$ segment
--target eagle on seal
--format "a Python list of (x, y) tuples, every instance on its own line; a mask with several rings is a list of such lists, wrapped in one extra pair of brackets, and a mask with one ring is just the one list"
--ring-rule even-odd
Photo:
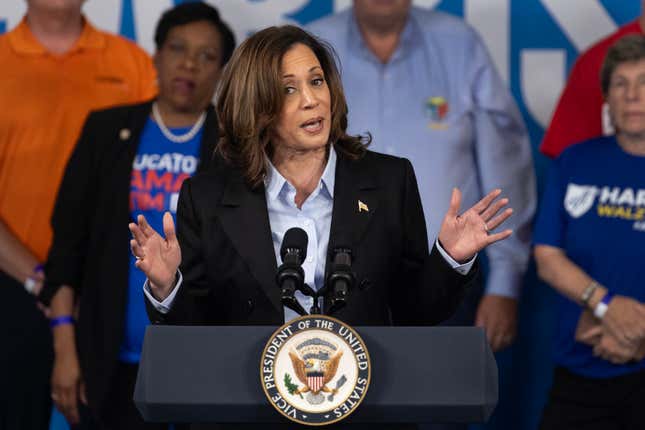
[[(290, 351), (289, 356), (291, 359), (292, 365), (297, 377), (304, 386), (304, 387), (295, 391), (296, 395), (310, 391), (314, 394), (321, 392), (336, 394), (339, 390), (327, 387), (327, 384), (333, 379), (337, 372), (340, 360), (343, 353), (342, 351), (337, 352), (336, 354), (327, 360), (323, 360), (315, 358), (308, 358), (303, 360), (297, 353)], [(321, 376), (321, 381), (315, 377)]]

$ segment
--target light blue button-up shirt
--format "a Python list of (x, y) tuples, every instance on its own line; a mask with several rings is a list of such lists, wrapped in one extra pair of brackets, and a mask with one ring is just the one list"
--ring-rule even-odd
[[(295, 203), (296, 189), (278, 171), (270, 162), (265, 181), (265, 191), (272, 238), (278, 267), (282, 264), (280, 249), (286, 231), (294, 227), (301, 227), (308, 235), (307, 256), (302, 265), (305, 275), (305, 283), (316, 290), (322, 288), (324, 284), (327, 251), (329, 240), (333, 206), (333, 198), (336, 164), (336, 151), (331, 147), (326, 167), (316, 188), (307, 198), (299, 209)], [(314, 300), (297, 291), (295, 296), (305, 310), (309, 312)], [(289, 308), (284, 307), (286, 322), (300, 315)]]
[(529, 139), (520, 114), (508, 89), (497, 73), (484, 45), (475, 32), (460, 19), (435, 11), (412, 7), (397, 48), (388, 62), (384, 64), (370, 51), (364, 41), (351, 8), (313, 23), (307, 29), (330, 43), (336, 51), (341, 62), (342, 79), (349, 110), (349, 134), (372, 132), (372, 150), (408, 158), (413, 164), (425, 213), (429, 240), (434, 242), (449, 204), (452, 187), (459, 187), (462, 192), (462, 210), (472, 206), (486, 193), (499, 187), (510, 200), (515, 213), (504, 225), (514, 230), (514, 236), (486, 248), (491, 265), (486, 292), (508, 296), (517, 296), (529, 258), (531, 226), (536, 204), (535, 180)]

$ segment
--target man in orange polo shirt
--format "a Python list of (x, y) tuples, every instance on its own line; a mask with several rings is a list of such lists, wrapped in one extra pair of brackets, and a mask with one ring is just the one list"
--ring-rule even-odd
[[(48, 322), (37, 310), (33, 296), (26, 291), (37, 293), (42, 282), (42, 270), (38, 264), (45, 259), (51, 240), (50, 217), (62, 173), (89, 111), (119, 104), (133, 103), (151, 98), (157, 93), (155, 71), (149, 56), (134, 44), (121, 37), (96, 30), (82, 15), (81, 8), (84, 0), (27, 0), (27, 14), (15, 29), (0, 37), (0, 207), (0, 334), (0, 358), (0, 428), (45, 428), (49, 417), (49, 381), (51, 366), (51, 345)], [(69, 325), (53, 329), (70, 329)]]

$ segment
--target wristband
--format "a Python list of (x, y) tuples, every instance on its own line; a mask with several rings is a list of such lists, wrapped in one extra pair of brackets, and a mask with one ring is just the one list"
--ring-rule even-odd
[(50, 328), (54, 328), (60, 325), (69, 324), (74, 324), (74, 320), (72, 316), (70, 315), (64, 315), (66, 316), (55, 317), (57, 318), (52, 318), (50, 321)]
[(580, 299), (581, 302), (584, 307), (587, 307), (589, 301), (593, 295), (593, 294), (600, 286), (601, 285), (594, 280), (592, 280), (590, 284), (586, 287), (581, 296)]
[(30, 294), (34, 294), (35, 289), (37, 285), (37, 281), (30, 277), (27, 277), (23, 285), (26, 291)]
[[(34, 294), (35, 289), (38, 284), (38, 280), (35, 279), (31, 277), (27, 277), (23, 285), (26, 291), (30, 294)], [(44, 273), (44, 268), (43, 264), (38, 263), (34, 268), (32, 273), (36, 274), (36, 275)]]
[(594, 316), (597, 318), (602, 320), (606, 313), (608, 309), (609, 304), (613, 297), (613, 293), (608, 292), (607, 293), (602, 299), (596, 306), (593, 311)]

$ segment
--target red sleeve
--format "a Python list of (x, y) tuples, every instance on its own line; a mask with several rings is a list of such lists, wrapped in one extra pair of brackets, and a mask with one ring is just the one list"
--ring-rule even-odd
[(548, 128), (544, 136), (540, 149), (542, 153), (550, 157), (555, 158), (566, 148), (572, 144), (577, 143), (602, 134), (602, 111), (603, 99), (600, 82), (599, 72), (606, 48), (602, 49), (592, 49), (581, 56), (575, 63), (566, 86), (563, 91)]

